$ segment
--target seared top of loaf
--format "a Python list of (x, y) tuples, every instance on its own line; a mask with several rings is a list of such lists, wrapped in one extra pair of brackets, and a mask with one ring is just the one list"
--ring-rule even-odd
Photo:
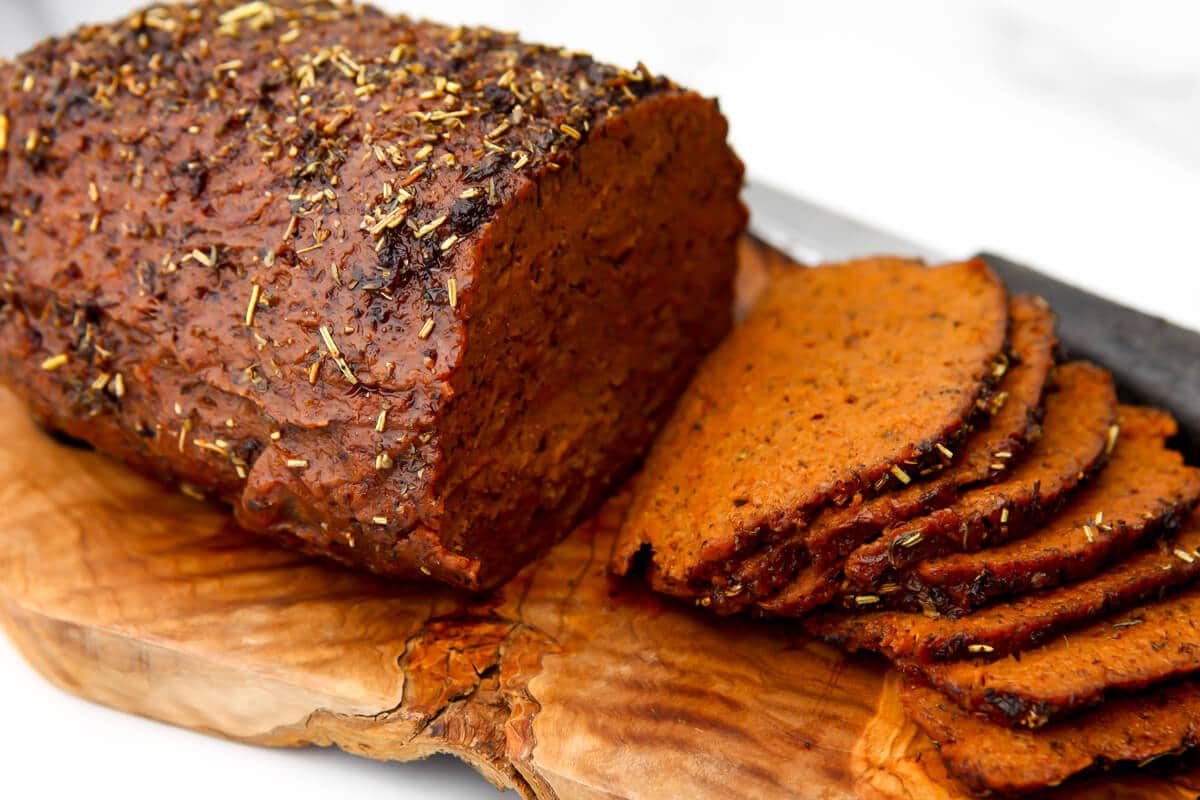
[(79, 401), (103, 412), (136, 377), (88, 323), (100, 314), (145, 336), (136, 357), (147, 362), (168, 353), (207, 385), (250, 398), (277, 423), (311, 429), (346, 424), (372, 437), (377, 426), (414, 432), (405, 446), (392, 449), (398, 468), (418, 477), (439, 455), (425, 432), (451, 393), (448, 378), (461, 357), (477, 274), (475, 247), (495, 209), (547, 173), (565, 166), (592, 131), (645, 96), (675, 89), (642, 67), (632, 73), (597, 63), (585, 54), (523, 43), (512, 34), (410, 21), (362, 5), (291, 0), (240, 3), (219, 1), (147, 9), (113, 25), (88, 27), (42, 44), (0, 68), (0, 241), (8, 286), (44, 291), (73, 313), (79, 347), (61, 357), (94, 363), (95, 381), (80, 386)]
[[(143, 322), (158, 315), (165, 301), (183, 301), (194, 311), (216, 292), (238, 292), (246, 299), (246, 314), (237, 330), (204, 331), (194, 346), (219, 338), (221, 347), (263, 355), (251, 382), (270, 384), (273, 368), (264, 362), (293, 363), (321, 349), (330, 354), (317, 378), (346, 386), (401, 388), (429, 378), (422, 362), (392, 366), (357, 350), (365, 326), (377, 340), (392, 335), (413, 339), (413, 320), (433, 320), (419, 350), (440, 362), (458, 343), (445, 333), (468, 303), (469, 285), (449, 286), (455, 260), (490, 212), (537, 172), (558, 167), (601, 117), (661, 87), (644, 69), (634, 74), (599, 64), (586, 55), (522, 43), (513, 35), (472, 28), (452, 28), (385, 15), (369, 7), (319, 2), (218, 2), (150, 9), (111, 26), (84, 28), (71, 37), (47, 41), (4, 70), (3, 146), (8, 161), (0, 198), (10, 222), (5, 244), (17, 271), (78, 264), (64, 279), (111, 313)], [(322, 303), (303, 303), (287, 290), (295, 270), (304, 270)], [(142, 285), (103, 280), (108, 269), (136, 268)], [(324, 307), (327, 319), (305, 318), (305, 311)], [(407, 308), (395, 308), (401, 296), (412, 297)]]

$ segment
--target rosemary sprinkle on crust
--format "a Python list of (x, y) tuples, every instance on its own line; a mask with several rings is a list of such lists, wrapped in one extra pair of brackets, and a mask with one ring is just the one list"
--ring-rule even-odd
[(69, 358), (66, 353), (59, 353), (45, 359), (41, 364), (41, 369), (47, 371), (53, 371), (63, 366), (68, 362)]
[(1118, 424), (1114, 424), (1109, 428), (1105, 451), (1106, 455), (1111, 455), (1118, 441), (1120, 431), (1120, 427)]
[(246, 327), (252, 327), (254, 322), (255, 311), (259, 301), (261, 293), (261, 287), (256, 283), (252, 284), (250, 296), (245, 314), (245, 323)]
[(333, 338), (330, 330), (327, 325), (320, 325), (319, 331), (322, 338), (330, 355), (335, 358), (340, 357), (341, 353)]
[(200, 501), (206, 500), (206, 496), (203, 491), (187, 483), (180, 483), (179, 488), (181, 493), (193, 499)]
[(418, 228), (414, 233), (414, 238), (421, 239), (432, 233), (445, 223), (448, 218), (446, 215), (442, 215)]

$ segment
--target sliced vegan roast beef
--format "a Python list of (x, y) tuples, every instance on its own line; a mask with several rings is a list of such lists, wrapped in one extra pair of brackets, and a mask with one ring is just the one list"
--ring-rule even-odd
[(907, 715), (938, 744), (940, 755), (952, 772), (974, 791), (983, 794), (1015, 795), (1054, 786), (1081, 772), (1127, 762), (1140, 765), (1160, 756), (1179, 752), (1200, 745), (1200, 683), (1183, 682), (1116, 700), (1091, 712), (1036, 731), (1017, 730), (996, 725), (962, 709), (936, 691), (914, 682), (905, 685), (900, 694)]
[(974, 553), (961, 553), (918, 563), (900, 580), (905, 592), (912, 592), (921, 608), (933, 607), (944, 613), (960, 614), (998, 596), (1018, 594), (1088, 577), (1136, 547), (1147, 535), (1187, 514), (1200, 498), (1200, 469), (1185, 466), (1182, 454), (1167, 447), (1164, 440), (1175, 433), (1175, 423), (1159, 410), (1125, 406), (1120, 411), (1121, 435), (1109, 464), (1038, 531), (1002, 545)]
[(1056, 372), (1057, 389), (1047, 397), (1043, 436), (1007, 473), (1003, 481), (966, 491), (951, 505), (919, 519), (890, 528), (877, 539), (855, 550), (847, 559), (843, 570), (852, 596), (861, 596), (886, 584), (895, 585), (896, 572), (922, 560), (950, 552), (968, 552), (995, 545), (1029, 531), (1060, 506), (1069, 494), (1100, 466), (1116, 444), (1117, 399), (1111, 376), (1104, 370), (1082, 361), (1060, 366)]
[[(1013, 657), (988, 662), (980, 658), (926, 665), (919, 668), (926, 681), (967, 709), (985, 715), (999, 723), (1034, 728), (1101, 702), (1110, 695), (1142, 688), (1200, 671), (1200, 590), (1189, 588), (1162, 600), (1127, 610)], [(1199, 552), (1176, 549), (1172, 554), (1190, 565), (1200, 556)]]
[(1006, 291), (981, 260), (932, 268), (903, 259), (875, 259), (785, 273), (775, 279), (749, 315), (703, 364), (654, 447), (635, 484), (633, 502), (614, 553), (613, 569), (624, 574), (640, 551), (649, 550), (648, 579), (657, 590), (703, 601), (715, 591), (735, 595), (742, 589), (730, 583), (729, 571), (737, 555), (774, 546), (809, 525), (819, 511), (907, 485), (923, 470), (940, 463), (964, 435), (977, 402), (984, 397), (1005, 348), (1008, 323)]
[(490, 30), (412, 22), (363, 5), (315, 0), (212, 2), (158, 8), (44, 44), (0, 67), (0, 267), (3, 271), (0, 376), (49, 425), (151, 473), (231, 504), (241, 525), (313, 552), (393, 576), (429, 576), (473, 589), (495, 584), (567, 532), (640, 458), (698, 363), (730, 328), (735, 249), (746, 218), (738, 197), (743, 169), (725, 142), (726, 124), (715, 104), (641, 68), (630, 72)]
[[(957, 453), (947, 450), (948, 465), (927, 476), (920, 476), (910, 485), (843, 507), (826, 509), (786, 544), (750, 556), (734, 572), (734, 582), (743, 586), (745, 591), (732, 596), (716, 592), (710, 606), (721, 612), (737, 611), (755, 602), (759, 609), (776, 614), (800, 614), (830, 599), (840, 562), (851, 549), (875, 536), (889, 526), (950, 503), (963, 487), (993, 480), (1040, 435), (1042, 399), (1057, 347), (1052, 313), (1039, 298), (1018, 295), (1011, 302), (1010, 360), (992, 395), (982, 402), (984, 413), (978, 415), (974, 429), (963, 439)], [(800, 562), (802, 566), (796, 575), (781, 574), (774, 564)], [(787, 546), (799, 550), (796, 555), (779, 554)], [(803, 589), (812, 584), (813, 592)]]
[(1050, 589), (1024, 594), (1007, 601), (990, 605), (958, 618), (891, 610), (868, 613), (826, 612), (807, 617), (803, 623), (808, 631), (852, 651), (873, 650), (906, 664), (961, 658), (977, 654), (1000, 656), (1035, 647), (1057, 635), (1095, 619), (1121, 611), (1195, 579), (1200, 572), (1200, 559), (1182, 559), (1177, 553), (1194, 554), (1200, 550), (1200, 515), (1188, 519), (1175, 536), (1153, 542), (1091, 578)]

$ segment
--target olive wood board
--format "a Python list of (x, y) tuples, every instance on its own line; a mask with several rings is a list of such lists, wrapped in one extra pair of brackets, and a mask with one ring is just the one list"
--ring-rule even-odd
[[(653, 595), (636, 582), (607, 576), (606, 563), (623, 498), (619, 495), (550, 553), (488, 596), (470, 596), (430, 585), (391, 584), (286, 552), (235, 528), (226, 512), (135, 474), (98, 454), (57, 441), (37, 428), (11, 394), (0, 392), (0, 621), (23, 656), (52, 683), (97, 703), (238, 741), (270, 746), (334, 745), (372, 759), (405, 761), (443, 752), (463, 758), (494, 784), (536, 798), (958, 798), (966, 792), (947, 776), (931, 742), (901, 715), (897, 676), (874, 657), (851, 657), (804, 636), (793, 625), (721, 618)], [(1195, 798), (1200, 790), (1200, 772), (1185, 765), (1170, 771), (1115, 771), (1055, 790), (1059, 797)], [(738, 287), (743, 307), (785, 259), (748, 240)]]

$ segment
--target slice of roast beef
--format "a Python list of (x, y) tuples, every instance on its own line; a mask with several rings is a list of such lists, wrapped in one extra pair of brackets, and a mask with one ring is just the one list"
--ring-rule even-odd
[(937, 743), (941, 757), (950, 772), (978, 794), (1017, 795), (1056, 785), (1085, 771), (1126, 762), (1141, 765), (1152, 759), (1195, 747), (1200, 741), (1200, 684), (1188, 681), (1115, 700), (1092, 712), (1034, 731), (1005, 728), (960, 708), (938, 691), (911, 681), (901, 689), (901, 699), (907, 715)]
[[(1200, 588), (1189, 588), (1162, 600), (1119, 613), (1057, 638), (1040, 647), (997, 660), (987, 660), (983, 657), (919, 666), (923, 679), (968, 710), (980, 713), (1001, 724), (1034, 728), (1102, 702), (1109, 696), (1154, 685), (1200, 670)], [(1173, 555), (1191, 566), (1200, 556), (1200, 551), (1175, 549)]]

